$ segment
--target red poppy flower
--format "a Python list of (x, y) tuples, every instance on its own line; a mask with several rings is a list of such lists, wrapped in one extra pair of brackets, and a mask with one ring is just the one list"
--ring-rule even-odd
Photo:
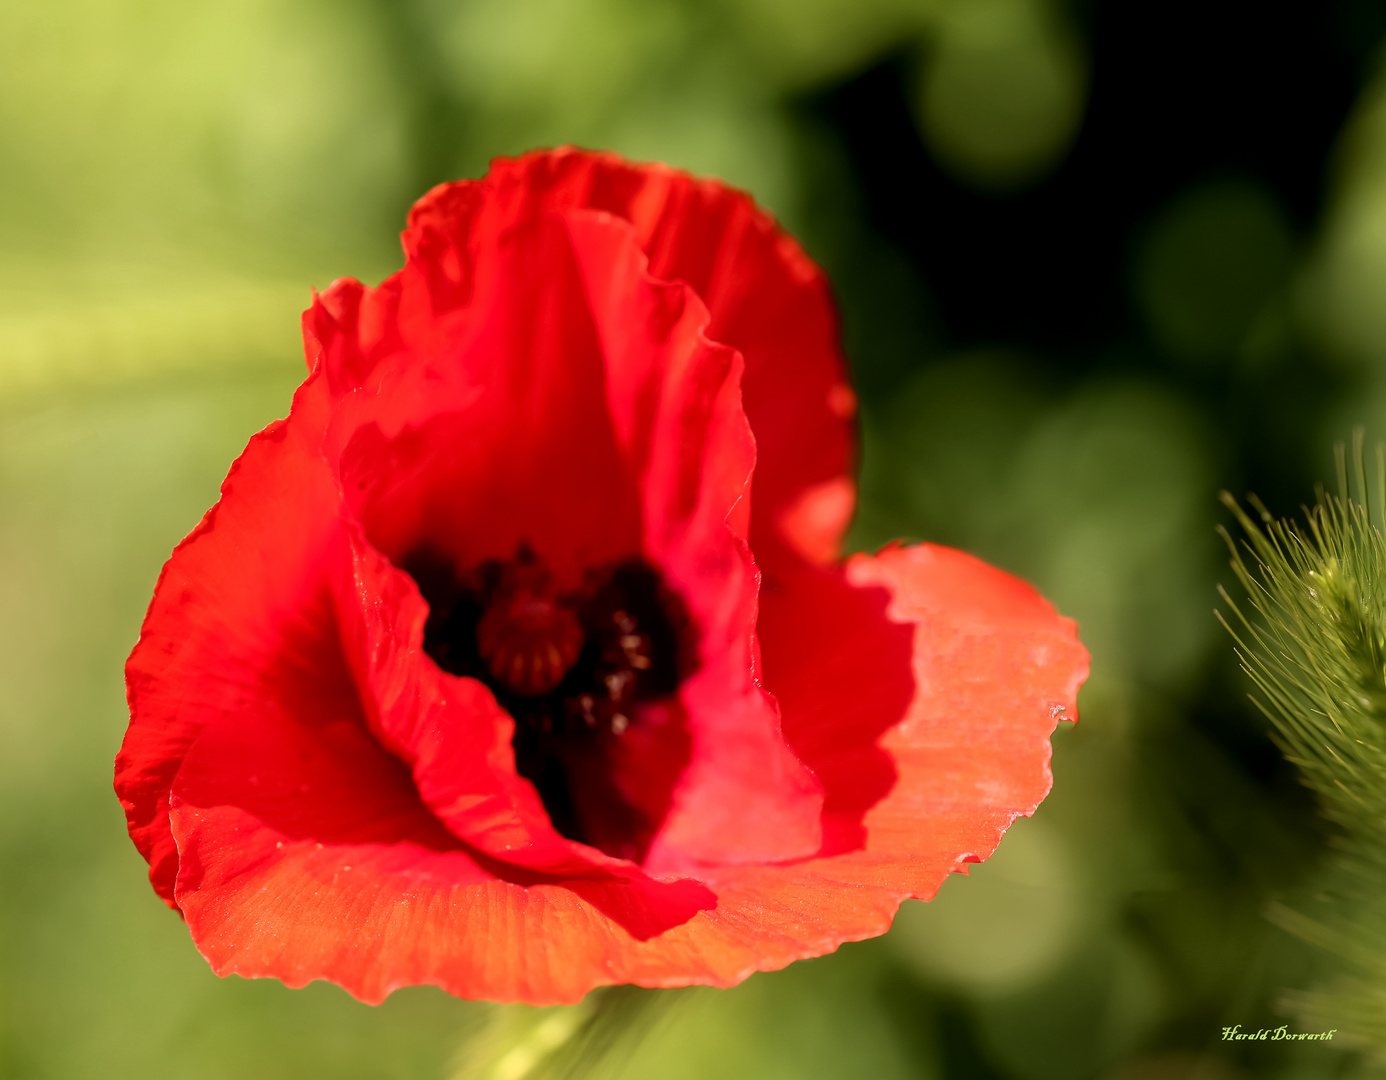
[(318, 297), (304, 319), (310, 373), (286, 418), (256, 436), (230, 471), (219, 502), (167, 562), (127, 671), (131, 724), (116, 765), (116, 787), (157, 892), (184, 916), (196, 945), (218, 973), (334, 982), (372, 1003), (405, 984), (433, 983), (464, 997), (568, 1003), (601, 984), (722, 985), (885, 931), (904, 897), (931, 897), (947, 874), (988, 855), (1016, 815), (1031, 813), (1050, 787), (1048, 738), (1087, 671), (1075, 630), (1027, 585), (957, 551), (925, 544), (839, 561), (838, 548), (853, 506), (853, 408), (826, 283), (814, 264), (743, 194), (669, 170), (566, 149), (497, 163), (484, 181), (439, 186), (414, 208), (404, 237), (407, 265), (374, 290), (344, 279)]

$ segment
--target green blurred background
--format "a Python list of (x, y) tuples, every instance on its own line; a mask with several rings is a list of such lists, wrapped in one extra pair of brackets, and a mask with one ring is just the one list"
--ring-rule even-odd
[(1055, 794), (969, 877), (953, 877), (932, 904), (907, 903), (892, 934), (723, 992), (687, 991), (603, 1072), (624, 1077), (973, 1077), (1024, 1080), (1367, 1076), (1368, 1062), (1334, 1044), (1223, 1043), (1220, 1028), (1290, 1025), (1285, 994), (1333, 975), (1324, 958), (1265, 919), (1268, 904), (1311, 897), (1330, 843), (1312, 802), (1267, 738), (1211, 611), (1224, 569), (1216, 491), (1251, 489), (1288, 514), (1331, 472), (1331, 446), (1357, 422), (1386, 435), (1386, 66), (1377, 63), (1386, 7), (1372, 0), (333, 0), (3, 0), (0, 25), (0, 1077), (448, 1077), (489, 1010), (420, 988), (368, 1009), (333, 987), (216, 979), (147, 884), (109, 785), (125, 718), (121, 670), (163, 559), (212, 501), (227, 467), (252, 432), (284, 411), (302, 370), (297, 320), (311, 289), (348, 273), (373, 283), (400, 265), (396, 236), (410, 202), (437, 181), (481, 174), (489, 157), (567, 141), (668, 162), (749, 188), (832, 274), (863, 405), (863, 497), (854, 546), (905, 536), (961, 545), (1028, 577), (1079, 623), (1094, 660), (1078, 726), (1055, 735)]

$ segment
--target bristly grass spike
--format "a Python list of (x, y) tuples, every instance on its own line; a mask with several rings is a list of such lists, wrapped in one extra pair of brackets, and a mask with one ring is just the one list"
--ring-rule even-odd
[(1235, 617), (1236, 627), (1218, 611), (1217, 616), (1234, 639), (1239, 660), (1257, 690), (1251, 697), (1273, 725), (1272, 738), (1318, 796), (1325, 816), (1339, 828), (1322, 901), (1313, 915), (1274, 903), (1267, 914), (1282, 927), (1337, 954), (1340, 966), (1329, 987), (1286, 999), (1290, 1007), (1308, 1020), (1331, 1020), (1386, 1060), (1386, 915), (1379, 898), (1386, 894), (1386, 445), (1377, 445), (1374, 501), (1370, 495), (1363, 429), (1353, 432), (1351, 470), (1344, 445), (1336, 446), (1337, 495), (1317, 489), (1315, 505), (1304, 508), (1304, 526), (1275, 518), (1254, 494), (1247, 497), (1258, 522), (1226, 491), (1221, 496), (1244, 531), (1240, 545), (1222, 526), (1218, 528), (1232, 555), (1232, 568), (1246, 592), (1250, 610), (1243, 610), (1221, 586), (1218, 591)]

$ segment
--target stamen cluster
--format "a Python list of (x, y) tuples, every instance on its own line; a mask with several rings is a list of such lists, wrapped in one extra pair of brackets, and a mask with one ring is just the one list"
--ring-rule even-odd
[(638, 558), (589, 570), (580, 589), (559, 594), (544, 561), (526, 544), (520, 544), (512, 560), (487, 560), (458, 583), (423, 559), (413, 572), (432, 608), (425, 632), (425, 649), (445, 671), (483, 680), (516, 722), (514, 740), (517, 771), (536, 785), (558, 830), (571, 839), (589, 840), (573, 805), (571, 774), (597, 740), (624, 736), (638, 717), (640, 705), (671, 695), (690, 670), (687, 610), (654, 569)]

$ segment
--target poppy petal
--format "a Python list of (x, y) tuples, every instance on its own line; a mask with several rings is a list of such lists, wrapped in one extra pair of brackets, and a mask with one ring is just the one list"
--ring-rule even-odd
[[(820, 843), (821, 788), (784, 743), (776, 702), (758, 686), (755, 629), (759, 575), (746, 540), (750, 482), (758, 453), (741, 405), (739, 354), (700, 336), (708, 317), (698, 297), (684, 285), (658, 285), (649, 278), (644, 255), (629, 241), (630, 229), (591, 215), (568, 215), (585, 267), (606, 346), (621, 377), (612, 380), (613, 414), (620, 429), (634, 433), (642, 421), (649, 425), (648, 449), (642, 457), (646, 552), (688, 604), (699, 628), (701, 666), (682, 685), (678, 696), (686, 709), (693, 738), (692, 757), (645, 864), (665, 872), (690, 863), (772, 861), (810, 854)], [(675, 312), (686, 332), (699, 334), (697, 347), (682, 354), (652, 349), (649, 341), (631, 340), (630, 328), (657, 325)], [(600, 302), (629, 289), (660, 298), (661, 306)], [(616, 258), (594, 259), (604, 245), (614, 245)], [(644, 368), (638, 378), (630, 377), (637, 364)]]
[[(823, 743), (838, 742), (849, 756), (861, 746), (852, 723), (858, 692), (879, 669), (870, 642), (848, 643), (871, 625), (885, 596), (887, 624), (877, 623), (876, 645), (890, 653), (899, 646), (890, 626), (911, 631), (913, 691), (900, 719), (876, 741), (893, 763), (897, 776), (889, 792), (862, 815), (863, 847), (789, 865), (722, 867), (704, 876), (718, 896), (718, 907), (631, 951), (625, 978), (647, 985), (678, 985), (669, 973), (677, 971), (681, 980), (731, 986), (753, 970), (769, 970), (886, 931), (902, 899), (932, 897), (947, 876), (989, 856), (1015, 817), (1032, 814), (1051, 786), (1049, 738), (1061, 717), (1076, 720), (1076, 691), (1088, 673), (1088, 657), (1071, 620), (1060, 616), (1031, 586), (964, 553), (935, 545), (886, 549), (875, 557), (855, 556), (846, 564), (845, 585), (864, 594), (854, 601), (843, 595), (816, 625), (800, 627), (799, 645), (812, 652), (815, 637), (829, 638), (845, 649), (834, 679), (824, 678), (813, 693), (785, 702), (786, 730), (810, 758), (809, 734)], [(829, 807), (836, 797), (832, 780), (825, 784)], [(849, 678), (854, 656), (859, 678)]]
[(179, 848), (178, 899), (195, 942), (218, 973), (276, 977), (295, 987), (317, 978), (331, 979), (365, 1001), (378, 1002), (398, 986), (433, 982), (464, 996), (538, 1001), (575, 1000), (600, 978), (613, 942), (629, 944), (677, 925), (711, 902), (707, 888), (694, 882), (648, 888), (637, 881), (509, 881), (442, 827), (415, 794), (409, 772), (374, 741), (345, 698), (312, 711), (256, 708), (209, 725), (190, 749), (174, 785), (171, 823)]
[[(311, 379), (295, 395), (294, 422), (278, 421), (253, 438), (222, 484), (222, 499), (180, 545), (164, 569), (125, 674), (132, 718), (116, 762), (115, 784), (137, 846), (150, 864), (151, 882), (172, 907), (178, 856), (168, 826), (169, 789), (188, 747), (206, 724), (258, 695), (263, 672), (273, 663), (284, 643), (282, 627), (312, 619), (325, 610), (318, 597), (319, 565), (330, 556), (340, 537), (336, 508), (338, 497), (329, 472), (313, 452), (313, 432), (326, 422), (321, 384)], [(266, 522), (274, 522), (274, 543), (264, 543)]]
[[(420, 200), (411, 213), (404, 243), (414, 262), (451, 268), (456, 262), (448, 257), (456, 238), (484, 228), (501, 230), (546, 211), (587, 208), (605, 211), (631, 223), (655, 278), (688, 283), (710, 312), (709, 337), (737, 349), (744, 356), (743, 400), (758, 446), (751, 540), (758, 553), (786, 543), (799, 554), (822, 561), (837, 554), (851, 514), (855, 403), (838, 341), (837, 320), (826, 278), (795, 241), (743, 192), (660, 165), (634, 165), (614, 155), (561, 149), (494, 161), (486, 179), (477, 185), (443, 185)], [(825, 484), (836, 485), (839, 513), (806, 515), (799, 505), (806, 493)], [(462, 289), (460, 273), (438, 288)], [(846, 514), (839, 508), (846, 491)]]

